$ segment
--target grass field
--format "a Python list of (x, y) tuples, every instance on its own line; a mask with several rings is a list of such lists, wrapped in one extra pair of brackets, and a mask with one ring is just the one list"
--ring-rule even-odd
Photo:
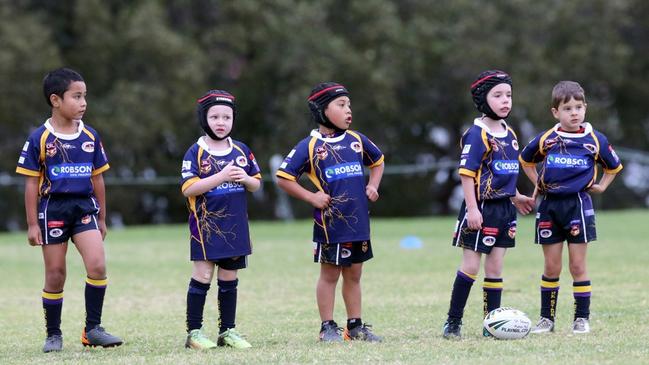
[[(628, 364), (649, 363), (649, 269), (649, 250), (647, 246), (649, 211), (599, 212), (598, 219), (599, 241), (592, 244), (589, 253), (589, 270), (593, 285), (591, 334), (576, 336), (570, 331), (573, 303), (570, 278), (565, 257), (555, 333), (516, 341), (498, 341), (481, 337), (481, 277), (476, 281), (465, 312), (464, 340), (447, 342), (440, 335), (448, 306), (451, 286), (460, 258), (460, 251), (449, 244), (455, 218), (437, 217), (414, 219), (376, 219), (372, 222), (374, 257), (365, 267), (363, 282), (364, 320), (373, 324), (376, 333), (386, 338), (382, 344), (348, 343), (328, 345), (316, 343), (319, 321), (315, 300), (315, 285), (319, 268), (312, 263), (311, 224), (305, 221), (290, 223), (253, 222), (251, 228), (255, 248), (247, 269), (240, 272), (237, 327), (255, 347), (247, 352), (223, 348), (201, 353), (183, 349), (185, 299), (191, 266), (188, 260), (187, 228), (183, 225), (138, 227), (110, 232), (106, 242), (110, 283), (104, 309), (104, 326), (126, 340), (125, 345), (116, 349), (86, 350), (78, 342), (84, 313), (83, 301), (84, 273), (79, 254), (71, 246), (68, 255), (68, 276), (63, 313), (64, 352), (54, 354), (41, 354), (44, 331), (40, 294), (43, 282), (43, 268), (40, 249), (27, 246), (25, 234), (0, 234), (0, 364), (75, 363), (129, 364), (284, 363), (395, 363), (468, 364), (491, 363), (532, 364)], [(519, 220), (517, 247), (509, 252), (505, 262), (503, 304), (524, 310), (533, 321), (537, 319), (540, 299), (538, 290), (543, 260), (540, 248), (532, 244), (533, 219), (527, 218)], [(206, 330), (215, 340), (217, 327), (216, 290), (211, 289), (206, 307)], [(398, 243), (404, 235), (417, 235), (423, 239), (423, 249), (402, 250)], [(336, 303), (335, 320), (345, 322), (344, 306), (339, 293)]]

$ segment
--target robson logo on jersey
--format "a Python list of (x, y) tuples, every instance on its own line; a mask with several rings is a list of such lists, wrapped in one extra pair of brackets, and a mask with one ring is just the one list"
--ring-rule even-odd
[(346, 178), (359, 176), (363, 176), (362, 166), (357, 162), (353, 162), (349, 163), (341, 164), (330, 167), (325, 170), (325, 175), (328, 181), (333, 181)]
[(519, 162), (515, 160), (496, 160), (494, 163), (494, 172), (497, 174), (517, 174), (519, 171)]
[(74, 163), (63, 164), (55, 165), (50, 168), (50, 178), (53, 180), (68, 178), (85, 178), (90, 177), (93, 169), (91, 163), (84, 163), (80, 164)]
[(557, 154), (550, 154), (547, 158), (547, 168), (571, 168), (586, 169), (590, 167), (588, 158), (584, 157), (573, 156)]

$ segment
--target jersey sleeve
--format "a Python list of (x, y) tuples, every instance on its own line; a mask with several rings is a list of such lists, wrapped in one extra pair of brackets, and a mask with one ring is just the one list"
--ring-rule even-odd
[(459, 174), (471, 177), (475, 177), (481, 166), (483, 157), (487, 149), (481, 133), (482, 129), (478, 128), (471, 128), (465, 132), (461, 140), (461, 148), (462, 148), (459, 165)]
[(380, 165), (384, 162), (384, 156), (382, 152), (369, 138), (364, 135), (359, 133), (363, 147), (363, 164), (371, 168)]
[(543, 134), (539, 134), (529, 141), (529, 143), (524, 147), (519, 156), (519, 160), (523, 166), (534, 166), (540, 162), (544, 160), (544, 155), (540, 149), (540, 140)]
[(288, 155), (287, 155), (276, 173), (276, 176), (293, 181), (297, 181), (302, 174), (310, 172), (309, 154), (308, 147), (308, 139), (302, 141), (290, 151)]
[(241, 142), (241, 148), (244, 153), (248, 163), (245, 170), (248, 175), (257, 179), (261, 179), (261, 171), (253, 153), (249, 147)]
[(108, 161), (108, 157), (107, 156), (100, 137), (98, 134), (95, 134), (95, 142), (94, 140), (95, 147), (93, 161), (93, 165), (94, 169), (91, 175), (95, 176), (102, 173), (110, 168)]
[(605, 172), (611, 174), (615, 174), (622, 170), (623, 167), (620, 160), (613, 147), (609, 142), (607, 138), (601, 133), (597, 133), (596, 136), (598, 140), (599, 144), (599, 149), (598, 158), (597, 162), (601, 164)]
[(40, 176), (40, 161), (41, 147), (39, 138), (35, 134), (31, 134), (23, 146), (20, 154), (16, 170), (18, 174), (29, 176), (38, 177)]
[(181, 173), (181, 191), (185, 192), (184, 191), (190, 186), (194, 183), (200, 180), (199, 173), (199, 168), (197, 160), (198, 158), (196, 149), (194, 144), (187, 152), (184, 157), (182, 162)]

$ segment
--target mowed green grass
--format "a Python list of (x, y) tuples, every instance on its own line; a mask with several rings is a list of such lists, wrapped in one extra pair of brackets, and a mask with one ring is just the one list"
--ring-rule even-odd
[[(374, 219), (372, 223), (374, 258), (365, 265), (363, 280), (363, 316), (385, 340), (382, 344), (355, 343), (321, 344), (317, 342), (319, 320), (315, 299), (315, 285), (320, 267), (312, 262), (311, 225), (307, 220), (288, 223), (251, 222), (254, 250), (247, 269), (240, 272), (237, 327), (254, 346), (248, 352), (222, 348), (202, 353), (184, 349), (185, 331), (185, 297), (191, 269), (188, 259), (187, 228), (183, 225), (138, 227), (110, 231), (106, 244), (110, 281), (104, 309), (104, 325), (110, 331), (123, 337), (125, 345), (115, 349), (84, 349), (78, 341), (84, 316), (83, 288), (85, 275), (80, 257), (72, 245), (68, 253), (68, 272), (63, 313), (64, 352), (52, 354), (40, 353), (45, 331), (40, 296), (43, 281), (41, 249), (27, 246), (25, 234), (0, 234), (0, 364), (73, 363), (123, 364), (290, 363), (402, 363), (463, 364), (494, 363), (531, 364), (626, 364), (649, 363), (649, 284), (648, 211), (615, 211), (598, 213), (598, 241), (590, 246), (588, 264), (593, 285), (591, 334), (576, 336), (570, 332), (573, 306), (570, 277), (565, 256), (559, 299), (556, 333), (514, 341), (498, 341), (481, 337), (481, 275), (473, 289), (465, 313), (464, 340), (447, 342), (440, 335), (448, 306), (451, 287), (460, 259), (460, 250), (449, 245), (455, 221), (451, 216), (410, 219)], [(503, 304), (523, 310), (535, 321), (539, 310), (539, 282), (543, 264), (541, 248), (533, 244), (533, 221), (532, 217), (520, 219), (516, 248), (509, 251), (505, 263)], [(212, 338), (216, 339), (217, 313), (215, 283), (206, 304), (205, 329)], [(406, 235), (417, 235), (424, 241), (423, 249), (406, 250), (399, 248), (399, 240)], [(346, 319), (342, 297), (337, 295), (335, 318), (341, 325)]]

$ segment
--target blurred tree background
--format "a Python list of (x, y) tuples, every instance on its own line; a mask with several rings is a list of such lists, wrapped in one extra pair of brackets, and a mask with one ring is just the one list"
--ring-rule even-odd
[[(382, 199), (372, 207), (374, 215), (455, 214), (461, 194), (456, 169), (459, 137), (477, 114), (470, 99), (469, 85), (480, 71), (493, 68), (507, 70), (514, 78), (514, 108), (509, 120), (523, 142), (555, 123), (549, 111), (551, 87), (559, 80), (576, 80), (586, 89), (589, 106), (587, 118), (616, 145), (627, 167), (608, 193), (595, 200), (600, 209), (649, 206), (648, 146), (649, 134), (649, 2), (642, 0), (543, 0), (401, 0), (328, 0), (314, 1), (280, 0), (199, 1), (187, 0), (67, 0), (0, 0), (0, 230), (24, 227), (22, 180), (14, 174), (17, 158), (27, 135), (50, 115), (42, 93), (41, 79), (50, 69), (65, 66), (78, 70), (87, 81), (89, 106), (84, 120), (101, 133), (113, 168), (107, 172), (109, 223), (114, 225), (185, 221), (186, 211), (178, 183), (183, 152), (202, 134), (194, 117), (195, 100), (209, 88), (229, 89), (237, 98), (238, 114), (233, 136), (251, 146), (265, 174), (264, 190), (250, 199), (250, 218), (267, 219), (288, 216), (276, 207), (280, 199), (273, 184), (269, 160), (274, 154), (285, 155), (312, 127), (305, 99), (315, 83), (332, 80), (344, 83), (352, 93), (354, 126), (382, 147), (389, 167), (381, 188)], [(304, 203), (291, 201), (296, 217), (308, 216)], [(531, 191), (521, 174), (521, 191)]]

